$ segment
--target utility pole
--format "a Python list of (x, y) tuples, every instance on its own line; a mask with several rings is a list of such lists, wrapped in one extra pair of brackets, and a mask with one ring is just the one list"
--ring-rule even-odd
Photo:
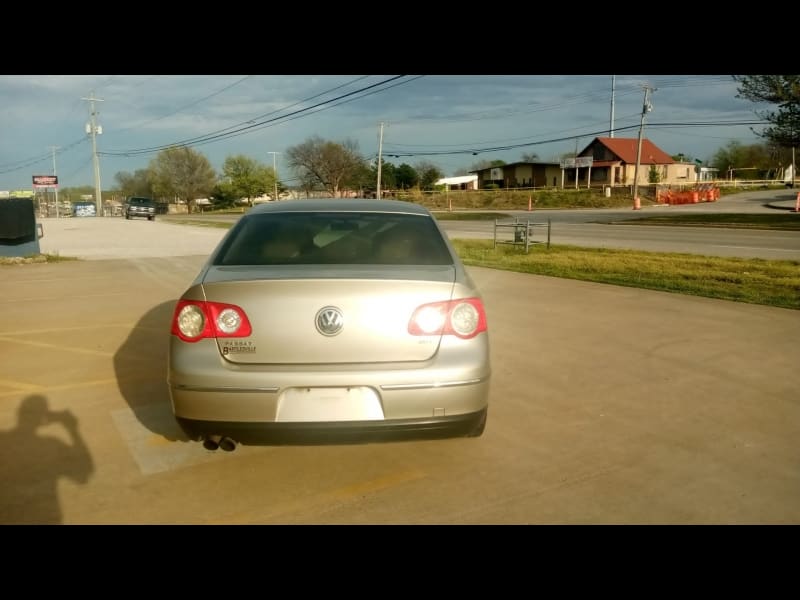
[[(56, 166), (55, 151), (60, 148), (57, 146), (49, 146), (52, 152), (53, 164), (53, 175), (57, 176)], [(59, 218), (59, 213), (58, 190), (58, 185), (56, 182), (55, 189), (56, 218)]]
[(377, 174), (377, 185), (376, 198), (381, 200), (381, 181), (382, 159), (382, 144), (383, 136), (384, 122), (380, 122), (379, 147), (378, 155)]
[(615, 95), (615, 75), (612, 75), (611, 99), (610, 112), (610, 122), (609, 137), (614, 139), (614, 127)]
[(634, 186), (633, 190), (634, 206), (634, 210), (640, 209), (640, 200), (638, 196), (638, 174), (640, 165), (644, 123), (646, 114), (652, 110), (652, 105), (649, 100), (649, 95), (651, 91), (655, 91), (655, 88), (652, 88), (648, 85), (644, 85), (644, 100), (641, 118), (639, 135), (638, 137), (637, 156), (634, 174)]
[(575, 137), (575, 150), (574, 154), (575, 166), (575, 188), (577, 191), (578, 187), (578, 173), (579, 175), (578, 168), (577, 158), (578, 148), (578, 142), (579, 138)]
[(82, 98), (82, 100), (86, 100), (90, 102), (90, 121), (86, 126), (86, 133), (92, 136), (92, 148), (94, 167), (95, 190), (96, 210), (96, 216), (100, 217), (103, 215), (102, 210), (102, 204), (100, 174), (99, 161), (97, 152), (96, 135), (102, 134), (102, 127), (96, 124), (96, 119), (97, 113), (95, 109), (95, 102), (101, 102), (105, 100), (94, 97), (94, 92), (92, 91), (89, 98)]
[(278, 177), (276, 165), (276, 155), (281, 153), (272, 151), (267, 153), (273, 155), (273, 161), (274, 183), (274, 191), (273, 200), (276, 201), (278, 200), (278, 191), (277, 187)]

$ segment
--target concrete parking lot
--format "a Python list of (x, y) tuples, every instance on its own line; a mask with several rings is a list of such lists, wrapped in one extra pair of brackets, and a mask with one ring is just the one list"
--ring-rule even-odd
[(240, 446), (234, 453), (210, 452), (183, 438), (172, 419), (166, 386), (166, 356), (172, 307), (224, 230), (116, 219), (74, 219), (57, 236), (48, 225), (41, 249), (85, 257), (82, 261), (0, 267), (0, 482), (0, 523), (254, 523), (635, 524), (800, 523), (800, 417), (798, 359), (799, 311), (477, 268), (470, 269), (485, 295), (494, 364), (491, 403), (486, 433), (480, 438), (314, 446)]

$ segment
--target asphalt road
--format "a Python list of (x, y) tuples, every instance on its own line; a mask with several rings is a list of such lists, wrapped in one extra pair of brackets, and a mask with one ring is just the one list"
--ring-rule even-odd
[[(785, 214), (787, 218), (800, 219), (800, 214), (793, 213), (796, 195), (790, 191), (755, 191), (724, 197), (716, 202), (671, 206), (649, 206), (637, 211), (630, 209), (562, 210), (501, 211), (523, 221), (544, 224), (550, 221), (551, 243), (593, 247), (628, 249), (655, 252), (674, 252), (715, 256), (785, 260), (800, 260), (800, 231), (754, 230), (620, 224), (627, 220), (657, 215), (740, 213), (757, 214)], [(494, 238), (494, 221), (454, 221), (442, 220), (442, 224), (450, 237), (489, 239)], [(533, 239), (539, 242), (546, 241), (547, 227), (534, 227)], [(511, 239), (512, 231), (498, 233), (498, 239)]]
[[(796, 194), (790, 191), (755, 191), (723, 197), (720, 201), (678, 206), (646, 206), (638, 211), (625, 209), (501, 211), (517, 218), (544, 225), (550, 220), (551, 243), (591, 247), (632, 249), (653, 252), (670, 252), (776, 260), (800, 260), (800, 231), (790, 231), (624, 225), (619, 223), (644, 216), (669, 214), (740, 213), (784, 214), (789, 219), (800, 219), (800, 214), (793, 212)], [(135, 246), (141, 238), (128, 240), (129, 228), (119, 228), (104, 223), (121, 219), (98, 219), (92, 223), (81, 223), (81, 229), (88, 229), (92, 233), (82, 234), (70, 219), (42, 219), (46, 234), (40, 243), (43, 251), (65, 253), (67, 248), (81, 258), (110, 258), (139, 255), (160, 256), (163, 251), (180, 254), (188, 252), (195, 240), (218, 240), (224, 230), (183, 231), (176, 237), (161, 227), (173, 218), (184, 220), (213, 220), (234, 222), (240, 215), (200, 215), (161, 218), (158, 220), (141, 246)], [(441, 224), (451, 238), (493, 239), (494, 235), (494, 221), (463, 221), (441, 220)], [(534, 227), (533, 240), (544, 242), (547, 238), (547, 227)], [(499, 239), (512, 239), (514, 232), (507, 230), (499, 234)], [(154, 226), (150, 222), (137, 220), (127, 223)], [(208, 247), (201, 244), (198, 251), (205, 252)]]
[(393, 524), (637, 524), (800, 523), (800, 412), (797, 362), (800, 316), (798, 311), (478, 268), (469, 269), (483, 291), (488, 314), (493, 370), (487, 430), (481, 438), (315, 446), (240, 446), (234, 453), (210, 452), (183, 439), (172, 418), (165, 381), (169, 323), (175, 300), (196, 274), (207, 251), (225, 230), (116, 219), (75, 219), (59, 235), (47, 224), (45, 240), (66, 255), (83, 255), (93, 260), (0, 267), (0, 482), (0, 523)]

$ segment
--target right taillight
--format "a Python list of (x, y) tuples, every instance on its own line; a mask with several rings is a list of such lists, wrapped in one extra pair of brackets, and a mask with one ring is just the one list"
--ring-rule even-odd
[(411, 335), (421, 336), (438, 335), (454, 335), (463, 339), (469, 339), (487, 330), (487, 324), (485, 312), (481, 299), (476, 297), (425, 304), (418, 307), (414, 312), (409, 322), (408, 331)]

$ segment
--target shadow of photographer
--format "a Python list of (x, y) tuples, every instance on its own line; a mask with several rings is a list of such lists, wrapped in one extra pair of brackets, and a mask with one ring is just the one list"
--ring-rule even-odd
[[(0, 524), (59, 524), (64, 521), (58, 496), (58, 482), (63, 476), (82, 486), (86, 484), (94, 470), (93, 460), (79, 431), (77, 418), (68, 410), (50, 411), (46, 397), (39, 395), (31, 395), (22, 400), (18, 410), (18, 422), (15, 429), (0, 432), (0, 446), (6, 454), (0, 462)], [(65, 443), (59, 436), (39, 432), (57, 424), (65, 431), (70, 441)]]

